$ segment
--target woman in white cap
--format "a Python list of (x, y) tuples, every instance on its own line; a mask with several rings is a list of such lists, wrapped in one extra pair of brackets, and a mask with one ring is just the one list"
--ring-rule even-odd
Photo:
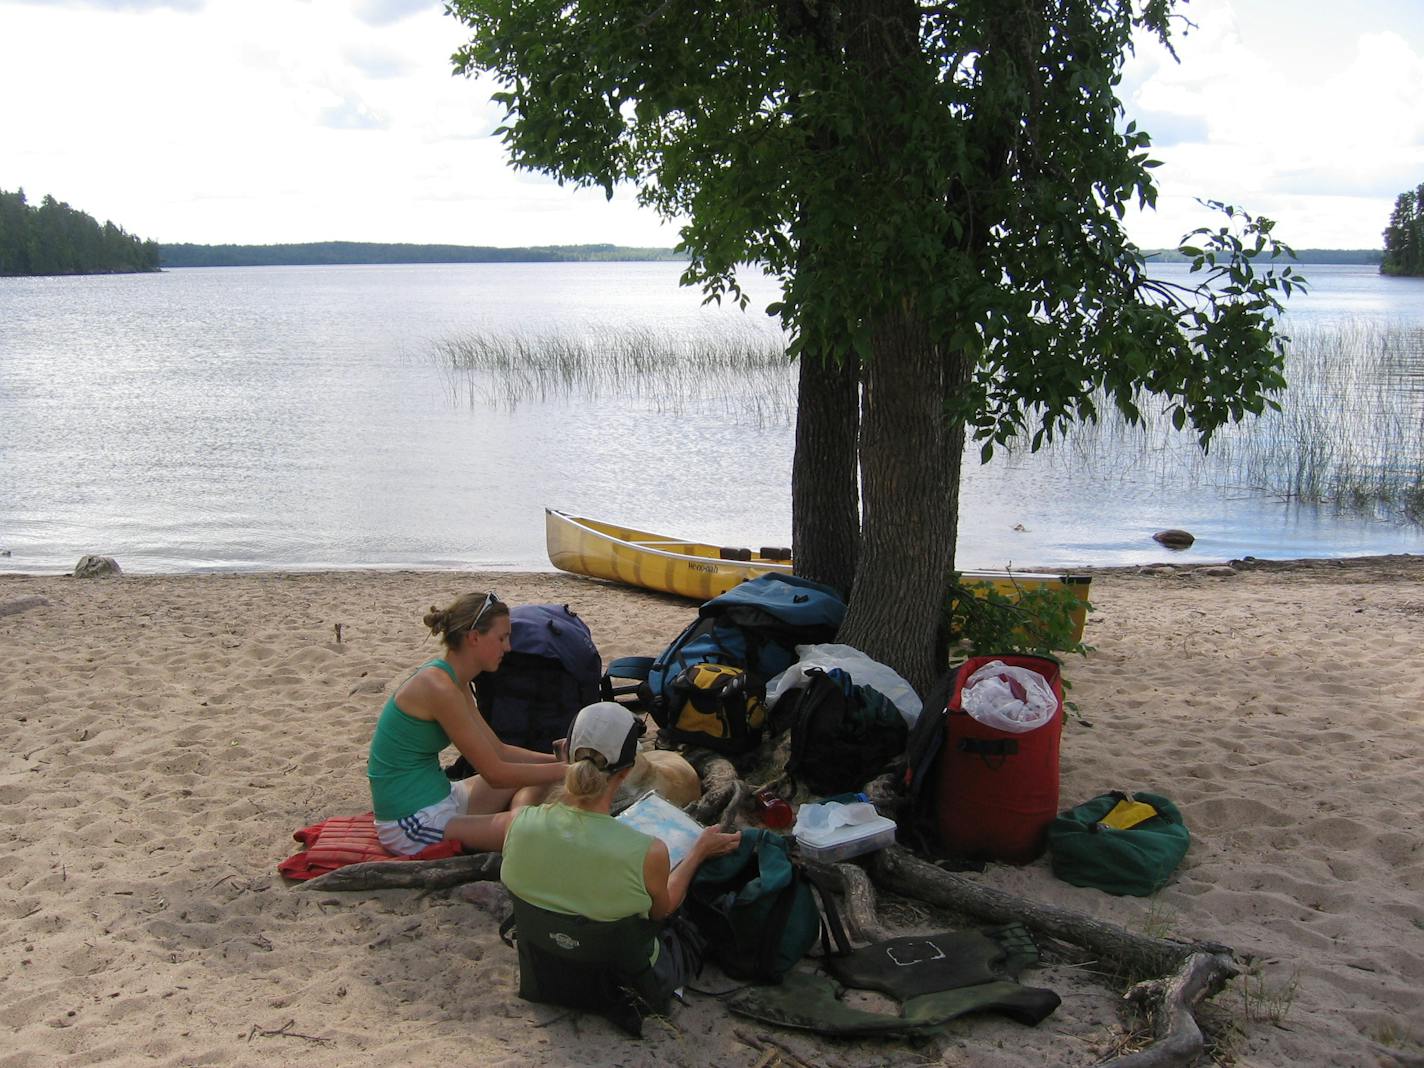
[[(617, 982), (622, 990), (632, 988), (652, 1011), (666, 1011), (668, 996), (696, 970), (686, 951), (685, 931), (679, 923), (656, 928), (681, 905), (696, 871), (705, 860), (735, 851), (741, 835), (707, 827), (678, 866), (672, 869), (666, 844), (613, 818), (610, 813), (613, 798), (634, 765), (644, 724), (619, 703), (601, 702), (582, 708), (571, 727), (568, 745), (570, 759), (562, 800), (485, 818), (505, 829), (501, 879), (515, 899), (520, 931), (521, 995), (531, 999), (569, 1004), (597, 984), (579, 976), (577, 948), (569, 959), (570, 945), (591, 930), (586, 920), (599, 927), (630, 919), (631, 956), (623, 956)], [(545, 946), (563, 959), (541, 958), (533, 926), (549, 935)]]

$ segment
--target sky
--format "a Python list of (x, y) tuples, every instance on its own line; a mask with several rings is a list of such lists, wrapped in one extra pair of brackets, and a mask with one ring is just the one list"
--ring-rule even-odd
[[(343, 239), (507, 246), (607, 242), (638, 246), (672, 246), (678, 229), (637, 204), (628, 189), (606, 202), (601, 191), (561, 187), (546, 176), (512, 171), (493, 132), (502, 114), (489, 100), (493, 84), (453, 76), (449, 58), (467, 34), (436, 0), (0, 0), (0, 189), (24, 188), (33, 204), (45, 193), (159, 243), (276, 243)], [(1160, 196), (1157, 211), (1129, 216), (1129, 233), (1145, 248), (1167, 246), (1207, 218), (1195, 198), (1224, 200), (1277, 220), (1277, 235), (1297, 247), (1377, 248), (1396, 195), (1424, 181), (1424, 0), (1193, 0), (1178, 9), (1196, 24), (1175, 40), (1179, 63), (1153, 42), (1143, 42), (1127, 64), (1120, 92), (1128, 113), (1153, 134)]]

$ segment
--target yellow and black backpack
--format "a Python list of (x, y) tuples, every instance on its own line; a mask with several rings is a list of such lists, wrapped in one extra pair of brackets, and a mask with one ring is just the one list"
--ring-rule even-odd
[(702, 746), (727, 755), (747, 753), (760, 743), (767, 720), (765, 684), (761, 678), (739, 667), (715, 663), (697, 663), (684, 668), (666, 687), (666, 699), (653, 713), (665, 739), (670, 742)]

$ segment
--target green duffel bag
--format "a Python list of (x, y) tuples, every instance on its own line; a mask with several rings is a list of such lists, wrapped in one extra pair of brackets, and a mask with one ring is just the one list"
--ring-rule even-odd
[(1047, 840), (1054, 875), (1074, 885), (1096, 888), (1115, 895), (1149, 896), (1164, 886), (1189, 849), (1190, 837), (1178, 807), (1165, 797), (1145, 792), (1131, 794), (1115, 791), (1094, 798), (1058, 815), (1048, 827)]

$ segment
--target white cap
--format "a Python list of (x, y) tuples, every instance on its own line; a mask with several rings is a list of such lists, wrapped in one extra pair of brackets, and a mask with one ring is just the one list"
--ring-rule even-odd
[(580, 749), (590, 749), (602, 755), (607, 763), (607, 770), (612, 772), (631, 767), (636, 757), (638, 739), (645, 731), (644, 723), (624, 706), (615, 702), (605, 701), (586, 706), (578, 714), (570, 731), (568, 751), (572, 760)]

